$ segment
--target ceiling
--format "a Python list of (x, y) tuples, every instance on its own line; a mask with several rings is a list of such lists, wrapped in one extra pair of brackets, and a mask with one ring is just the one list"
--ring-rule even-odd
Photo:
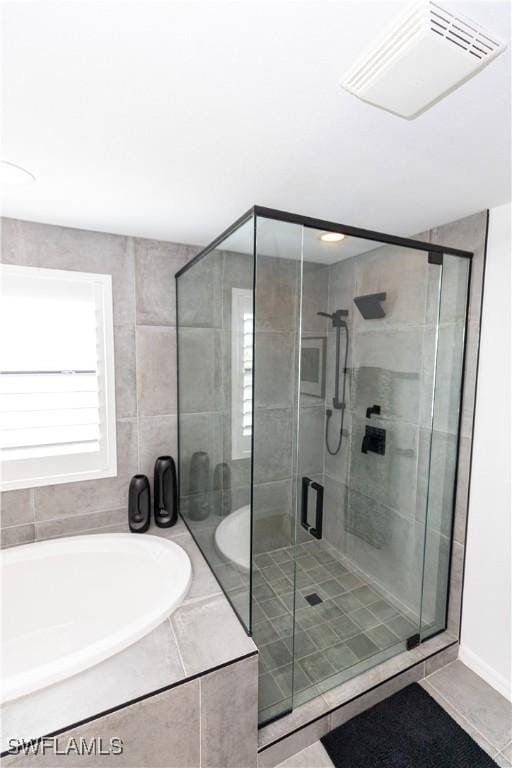
[[(230, 0), (117, 0), (3, 0), (3, 28), (3, 159), (24, 166), (38, 178), (36, 184), (3, 190), (3, 215), (56, 224), (204, 245), (254, 203), (396, 234), (410, 235), (510, 199), (510, 49), (464, 85), (414, 121), (407, 121), (357, 100), (339, 87), (339, 79), (360, 51), (406, 3), (383, 0)], [(510, 42), (510, 2), (448, 2), (446, 8), (470, 16)]]

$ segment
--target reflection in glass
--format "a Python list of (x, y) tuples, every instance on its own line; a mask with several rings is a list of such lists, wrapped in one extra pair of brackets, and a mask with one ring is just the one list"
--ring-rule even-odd
[(181, 512), (231, 602), (258, 647), (260, 656), (260, 722), (268, 722), (325, 691), (414, 646), (445, 627), (459, 425), (460, 400), (469, 261), (459, 256), (441, 253), (432, 260), (424, 249), (346, 235), (334, 242), (322, 238), (328, 226), (316, 229), (302, 223), (257, 215), (248, 219), (178, 277), (179, 420)]

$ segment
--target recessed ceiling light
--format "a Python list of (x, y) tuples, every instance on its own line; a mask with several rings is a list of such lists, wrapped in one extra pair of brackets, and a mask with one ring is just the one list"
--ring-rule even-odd
[(320, 237), (320, 241), (327, 243), (336, 243), (340, 242), (345, 239), (345, 235), (341, 233), (333, 232), (324, 232)]
[(31, 184), (36, 180), (33, 174), (20, 166), (6, 161), (0, 161), (0, 179), (2, 184), (19, 186)]

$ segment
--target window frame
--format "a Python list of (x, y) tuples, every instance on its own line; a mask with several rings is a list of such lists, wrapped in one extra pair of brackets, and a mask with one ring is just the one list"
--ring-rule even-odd
[(244, 388), (243, 379), (243, 339), (244, 335), (243, 314), (248, 303), (252, 314), (253, 332), (253, 344), (252, 381), (254, 377), (254, 325), (253, 302), (253, 289), (237, 288), (232, 287), (231, 314), (231, 335), (232, 341), (231, 364), (231, 456), (232, 460), (250, 459), (252, 454), (252, 433), (253, 423), (251, 427), (251, 435), (243, 436), (243, 392)]
[(99, 404), (100, 450), (88, 453), (59, 453), (38, 458), (27, 458), (3, 461), (0, 454), (0, 492), (112, 477), (117, 476), (117, 455), (114, 341), (112, 278), (110, 274), (98, 274), (67, 270), (0, 264), (0, 277), (3, 283), (4, 274), (52, 281), (89, 283), (92, 287), (96, 307), (97, 365)]

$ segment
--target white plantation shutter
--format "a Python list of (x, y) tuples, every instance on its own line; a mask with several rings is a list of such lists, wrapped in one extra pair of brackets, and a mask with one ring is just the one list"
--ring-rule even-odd
[(2, 335), (0, 350), (0, 449), (2, 490), (116, 475), (115, 412), (111, 276), (2, 265), (0, 316)]
[(232, 288), (232, 459), (250, 458), (251, 451), (252, 423), (253, 419), (252, 408), (253, 384), (253, 290)]

